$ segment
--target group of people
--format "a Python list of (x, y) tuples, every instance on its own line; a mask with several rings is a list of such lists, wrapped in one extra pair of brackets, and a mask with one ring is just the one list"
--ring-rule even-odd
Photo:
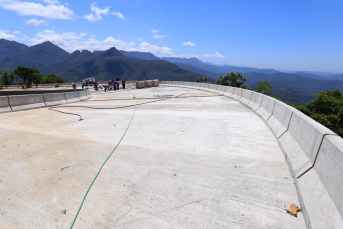
[[(108, 82), (108, 85), (103, 85), (103, 86), (106, 92), (108, 89), (109, 91), (113, 89), (114, 90), (119, 90), (119, 82), (115, 81), (114, 79), (110, 79)], [(126, 80), (124, 79), (122, 79), (122, 86), (124, 90), (125, 88)]]
[[(83, 79), (82, 84), (82, 88), (83, 90), (85, 86), (94, 86), (94, 90), (98, 91), (98, 84), (95, 78), (93, 77), (91, 78), (89, 78)], [(109, 91), (113, 89), (114, 90), (119, 90), (119, 82), (115, 81), (114, 79), (110, 79), (108, 82), (108, 85), (103, 85), (103, 86), (106, 92), (108, 89)], [(121, 82), (122, 84), (122, 88), (125, 89), (126, 80), (124, 79), (123, 78)], [(77, 87), (75, 83), (72, 84), (73, 89), (77, 89), (75, 88)]]
[(84, 89), (85, 86), (93, 86), (96, 91), (98, 90), (98, 84), (95, 78), (93, 77), (91, 78), (89, 78), (83, 79), (82, 85), (82, 89)]

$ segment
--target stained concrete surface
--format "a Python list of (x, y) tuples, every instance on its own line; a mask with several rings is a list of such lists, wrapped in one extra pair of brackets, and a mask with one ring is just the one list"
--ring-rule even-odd
[[(299, 205), (295, 185), (277, 142), (264, 122), (252, 111), (235, 100), (213, 93), (183, 88), (160, 88), (131, 90), (95, 94), (93, 99), (59, 107), (60, 111), (80, 114), (84, 120), (78, 122), (78, 117), (51, 111), (46, 108), (0, 114), (1, 123), (0, 128), (0, 228), (68, 228), (89, 185), (103, 162), (118, 142), (125, 130), (134, 112), (134, 106), (117, 109), (91, 109), (80, 106), (99, 108), (115, 108), (159, 100), (154, 95), (183, 96), (136, 106), (136, 112), (130, 128), (122, 142), (104, 167), (89, 193), (73, 228), (305, 228), (304, 218), (300, 212), (297, 218), (287, 215), (283, 206), (294, 203)], [(66, 214), (62, 214), (60, 210), (66, 210)], [(132, 101), (133, 93), (137, 99)]]

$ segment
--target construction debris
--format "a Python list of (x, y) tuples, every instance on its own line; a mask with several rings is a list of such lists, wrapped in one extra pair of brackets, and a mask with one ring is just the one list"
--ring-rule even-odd
[(301, 207), (300, 209), (297, 205), (293, 204), (291, 204), (289, 208), (285, 205), (285, 208), (288, 214), (290, 214), (296, 217), (297, 217), (297, 213), (301, 211)]

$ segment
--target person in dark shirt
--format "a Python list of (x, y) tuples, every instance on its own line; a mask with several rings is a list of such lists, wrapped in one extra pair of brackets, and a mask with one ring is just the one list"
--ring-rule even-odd
[(123, 78), (122, 81), (122, 86), (124, 90), (125, 88), (126, 80)]

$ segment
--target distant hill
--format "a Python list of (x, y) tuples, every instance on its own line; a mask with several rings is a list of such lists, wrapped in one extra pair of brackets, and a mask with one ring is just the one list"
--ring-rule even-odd
[(334, 80), (339, 80), (343, 81), (343, 74), (339, 74), (337, 75), (330, 76), (327, 78)]
[(273, 95), (279, 97), (285, 102), (290, 102), (296, 105), (303, 105), (309, 102), (316, 97), (314, 96), (321, 91), (332, 90), (336, 88), (343, 90), (343, 81), (335, 80), (326, 80), (316, 79), (300, 76), (295, 74), (283, 73), (279, 72), (274, 74), (252, 73), (247, 73), (243, 75), (247, 78), (246, 84), (255, 88), (259, 81), (268, 80), (273, 86)]
[(25, 45), (17, 42), (15, 41), (9, 41), (4, 39), (0, 39), (0, 61), (1, 61), (5, 58), (11, 55), (16, 54), (24, 50), (25, 49), (29, 47)]
[(215, 72), (208, 71), (204, 69), (193, 65), (181, 63), (174, 63), (181, 68), (191, 71), (199, 73), (206, 76), (211, 77), (215, 79), (216, 79), (223, 75), (223, 74)]
[(6, 69), (9, 71), (13, 71), (17, 66), (32, 67), (41, 70), (45, 67), (57, 61), (60, 61), (64, 59), (69, 57), (69, 53), (48, 41), (41, 44), (32, 46), (21, 51), (15, 54), (5, 57), (0, 63), (0, 69)]
[(201, 74), (208, 74), (205, 76), (214, 77), (218, 77), (226, 74), (232, 71), (237, 72), (244, 73), (255, 72), (259, 72), (268, 74), (272, 74), (277, 72), (279, 72), (273, 69), (260, 69), (248, 67), (241, 67), (225, 65), (217, 65), (213, 64), (205, 63), (195, 57), (191, 58), (169, 57), (165, 57), (159, 58), (152, 54), (148, 52), (136, 52), (121, 51), (124, 55), (145, 60), (159, 60), (159, 59), (174, 63), (183, 68), (197, 72)]
[(321, 76), (313, 74), (314, 73), (302, 72), (298, 71), (298, 72), (293, 73), (300, 76), (309, 77), (307, 78), (319, 79), (326, 80), (329, 78), (327, 77)]
[(120, 50), (120, 52), (126, 56), (140, 59), (145, 60), (160, 60), (160, 58), (156, 57), (156, 56), (149, 52), (145, 52), (131, 51), (131, 52)]

